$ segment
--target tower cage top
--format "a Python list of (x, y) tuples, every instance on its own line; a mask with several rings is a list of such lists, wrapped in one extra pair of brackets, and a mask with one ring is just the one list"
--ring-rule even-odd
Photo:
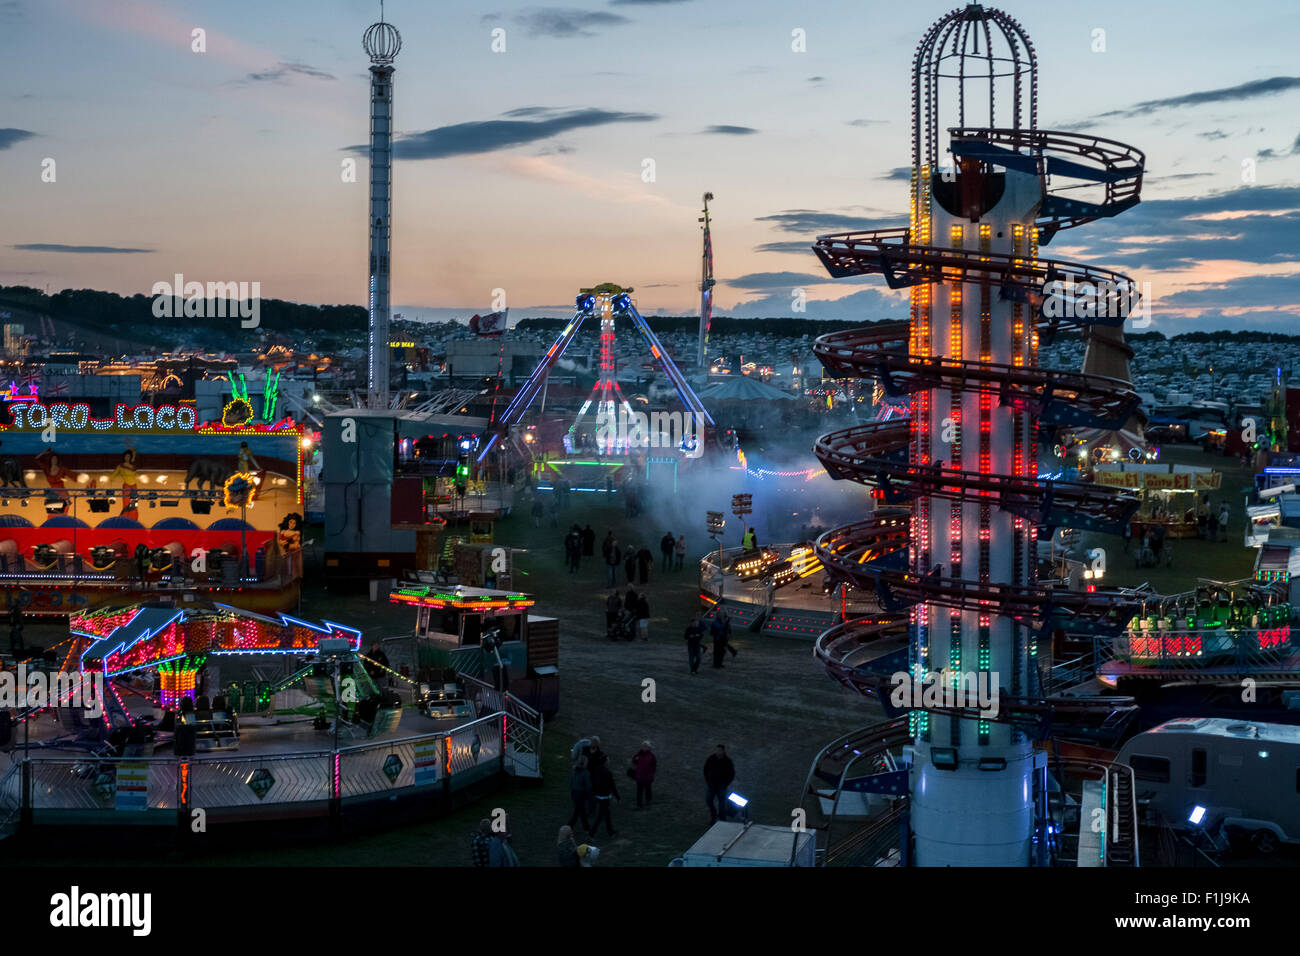
[(1037, 60), (1034, 47), (1020, 23), (1000, 10), (973, 3), (944, 15), (929, 28), (920, 42), (913, 60), (913, 165), (935, 167), (938, 157), (938, 130), (954, 126), (1037, 129)]
[(399, 31), (390, 23), (381, 20), (368, 27), (363, 37), (363, 47), (374, 65), (387, 65), (393, 62), (401, 48), (401, 37)]

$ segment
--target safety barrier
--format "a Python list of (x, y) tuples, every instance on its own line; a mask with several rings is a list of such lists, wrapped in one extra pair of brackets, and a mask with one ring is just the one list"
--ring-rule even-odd
[(258, 755), (213, 755), (111, 758), (39, 754), (14, 763), (0, 779), (0, 834), (27, 810), (34, 823), (147, 824), (175, 821), (177, 811), (197, 809), (271, 818), (338, 801), (360, 802), (435, 789), (446, 794), (482, 779), (505, 773), (536, 777), (541, 729), (500, 710), (463, 725), (436, 733), (307, 752)]

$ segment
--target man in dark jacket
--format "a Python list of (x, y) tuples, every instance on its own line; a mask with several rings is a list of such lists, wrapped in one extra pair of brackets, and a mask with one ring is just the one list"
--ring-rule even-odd
[(638, 580), (641, 585), (648, 585), (650, 570), (653, 565), (653, 556), (647, 547), (643, 544), (636, 554), (636, 560), (638, 572)]
[(731, 631), (731, 623), (724, 607), (719, 607), (710, 625), (713, 655), (713, 668), (724, 668), (723, 660), (729, 645), (729, 638)]
[(638, 598), (636, 613), (636, 617), (638, 633), (643, 641), (648, 641), (648, 627), (650, 616), (650, 610), (647, 595), (643, 593)]
[(610, 811), (611, 799), (620, 799), (613, 774), (609, 769), (607, 761), (603, 761), (590, 768), (592, 787), (596, 808), (596, 813), (590, 833), (593, 837), (597, 832), (603, 818), (609, 837), (615, 836)]
[(594, 555), (594, 550), (596, 534), (589, 524), (581, 532), (582, 555), (585, 557), (590, 557)]
[(691, 674), (697, 674), (701, 662), (702, 654), (703, 627), (701, 616), (697, 613), (687, 625), (684, 636), (687, 644), (688, 652), (688, 662)]
[(735, 776), (734, 764), (726, 753), (724, 745), (718, 744), (714, 753), (707, 758), (703, 772), (707, 787), (706, 801), (710, 807), (711, 822), (716, 822), (720, 819), (725, 820), (727, 816), (726, 799)]
[(626, 555), (624, 564), (627, 584), (630, 585), (635, 582), (637, 565), (637, 556), (635, 546), (629, 546)]
[(607, 599), (606, 610), (607, 636), (612, 638), (614, 625), (618, 618), (622, 605), (622, 599), (617, 591), (613, 591)]
[(588, 811), (593, 796), (591, 782), (591, 776), (587, 766), (587, 758), (583, 756), (574, 764), (571, 779), (571, 797), (573, 809), (568, 825), (572, 828), (580, 819), (585, 830), (591, 832)]
[(604, 542), (604, 558), (607, 568), (607, 583), (609, 587), (616, 587), (618, 566), (622, 563), (622, 552), (617, 541), (612, 534)]
[(565, 548), (569, 569), (573, 573), (578, 572), (582, 551), (582, 533), (575, 523), (565, 539)]
[(671, 532), (667, 532), (660, 542), (660, 547), (662, 559), (661, 566), (663, 571), (671, 570), (673, 557), (673, 553), (675, 546), (675, 537)]

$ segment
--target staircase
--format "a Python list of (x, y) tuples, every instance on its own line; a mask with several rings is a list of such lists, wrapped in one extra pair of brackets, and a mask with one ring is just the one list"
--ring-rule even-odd
[(1116, 763), (1107, 772), (1107, 798), (1106, 865), (1112, 867), (1137, 867), (1139, 863), (1137, 812), (1133, 774), (1130, 768)]

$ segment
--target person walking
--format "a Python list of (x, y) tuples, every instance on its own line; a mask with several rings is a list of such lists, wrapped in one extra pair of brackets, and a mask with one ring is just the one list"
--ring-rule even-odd
[(612, 535), (606, 539), (606, 548), (604, 552), (604, 559), (607, 569), (607, 582), (609, 587), (617, 587), (617, 574), (619, 566), (622, 562), (622, 553), (617, 541)]
[(606, 606), (606, 612), (607, 636), (613, 639), (613, 629), (622, 607), (622, 599), (617, 590), (611, 592), (607, 599)]
[(723, 744), (718, 744), (714, 753), (707, 758), (703, 771), (707, 789), (706, 802), (710, 808), (711, 822), (725, 820), (727, 816), (726, 802), (731, 784), (735, 777), (735, 768)]
[(567, 825), (571, 827), (580, 821), (587, 832), (591, 832), (589, 813), (593, 796), (587, 756), (581, 754), (572, 766), (570, 791), (573, 809)]
[(725, 608), (719, 607), (710, 625), (710, 631), (712, 640), (713, 662), (713, 668), (719, 669), (724, 667), (723, 661), (725, 653), (729, 646), (729, 638), (731, 630), (731, 624)]
[(612, 799), (621, 799), (618, 793), (614, 776), (608, 766), (607, 760), (603, 760), (590, 768), (592, 783), (592, 792), (595, 800), (596, 812), (592, 827), (589, 832), (591, 836), (595, 836), (603, 819), (607, 828), (607, 834), (611, 837), (615, 836), (610, 809)]
[(702, 619), (701, 615), (697, 612), (686, 626), (684, 636), (687, 646), (689, 671), (692, 675), (697, 674), (702, 658), (702, 642), (704, 634)]
[(674, 546), (676, 563), (676, 570), (681, 571), (683, 567), (686, 550), (686, 546), (685, 535), (680, 535), (677, 540)]
[(531, 511), (533, 522), (535, 528), (540, 528), (545, 511), (543, 502), (540, 496), (534, 492)]
[(666, 572), (672, 569), (673, 554), (675, 546), (675, 539), (671, 532), (667, 532), (660, 541), (661, 559), (661, 569)]
[(472, 866), (477, 867), (488, 867), (490, 863), (490, 851), (491, 823), (490, 819), (485, 818), (480, 821), (477, 831), (471, 836), (471, 850)]
[(578, 848), (572, 827), (567, 825), (559, 828), (557, 839), (557, 855), (558, 865), (563, 868), (581, 868), (581, 859), (578, 852)]
[(578, 573), (582, 552), (582, 533), (578, 525), (574, 524), (565, 539), (566, 553), (569, 558), (569, 568), (571, 573)]
[(626, 579), (626, 583), (630, 586), (635, 582), (637, 565), (637, 556), (635, 547), (630, 546), (626, 553), (624, 565)]
[(1218, 541), (1218, 528), (1219, 526), (1218, 513), (1212, 510), (1208, 513), (1203, 537), (1208, 541)]
[(613, 531), (609, 530), (606, 537), (602, 542), (601, 554), (603, 558), (608, 559), (610, 552), (616, 541)]
[(583, 557), (590, 557), (594, 556), (594, 550), (596, 534), (589, 524), (581, 530), (581, 545)]
[(642, 544), (636, 555), (638, 574), (638, 583), (644, 586), (648, 584), (651, 569), (653, 565), (653, 556), (646, 545)]
[(640, 748), (632, 759), (633, 766), (632, 775), (636, 784), (636, 809), (649, 808), (652, 801), (652, 787), (657, 766), (657, 758), (653, 751), (651, 742), (646, 740), (641, 743)]
[(648, 642), (648, 630), (650, 615), (650, 609), (647, 595), (643, 593), (638, 598), (636, 613), (637, 627), (642, 640)]
[(749, 527), (742, 540), (742, 545), (745, 551), (753, 551), (757, 549), (758, 545), (756, 535), (753, 527)]
[(601, 739), (597, 736), (592, 736), (584, 752), (587, 762), (587, 769), (594, 775), (596, 767), (607, 764), (608, 758), (601, 748)]
[(1230, 508), (1226, 501), (1221, 504), (1218, 516), (1218, 527), (1219, 541), (1224, 542), (1228, 541), (1227, 530), (1230, 517)]

